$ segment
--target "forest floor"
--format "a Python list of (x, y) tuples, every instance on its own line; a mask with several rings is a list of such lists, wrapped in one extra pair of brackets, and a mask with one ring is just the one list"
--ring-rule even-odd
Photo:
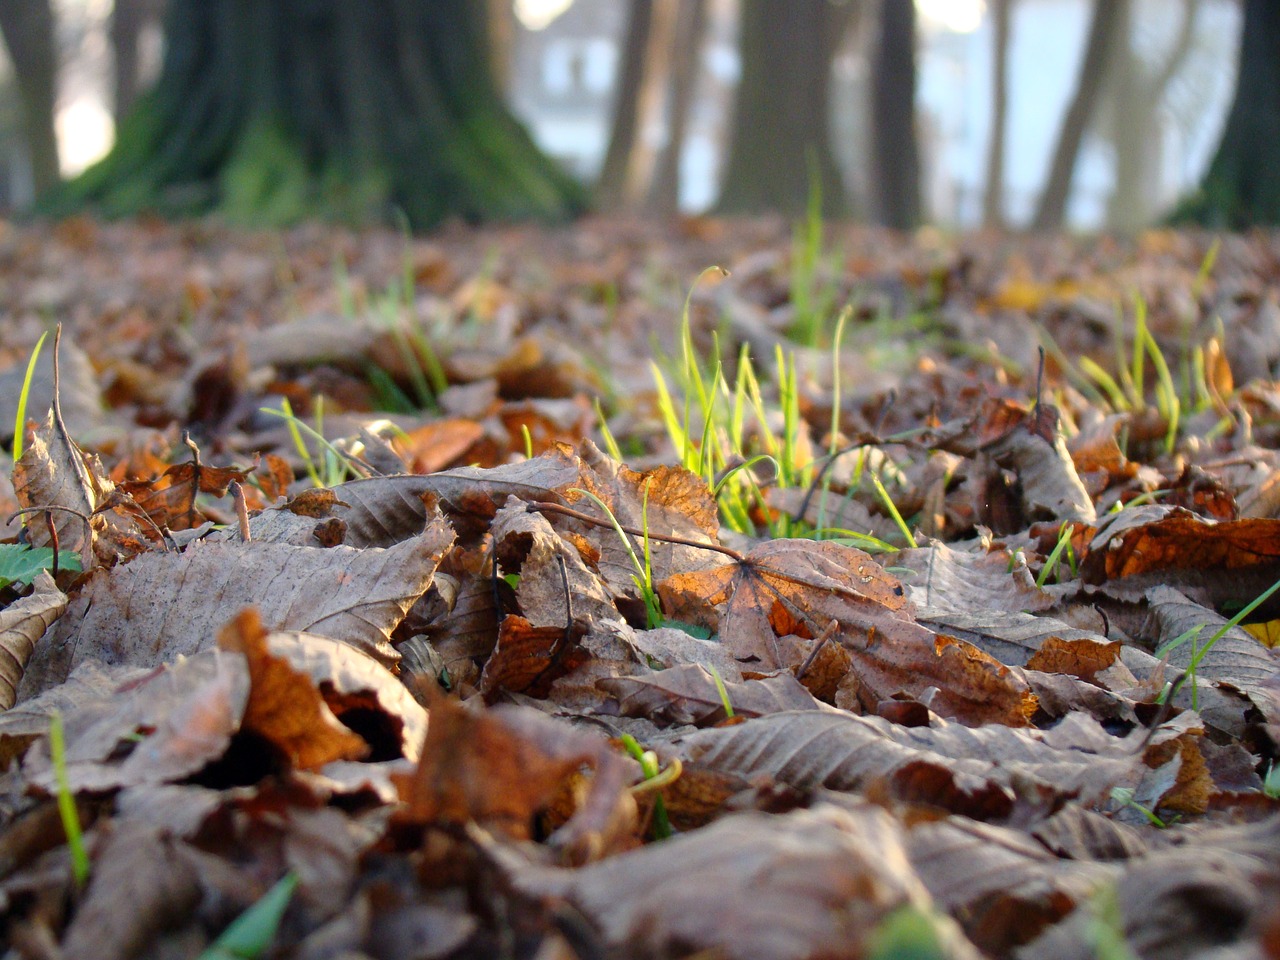
[(890, 234), (834, 225), (692, 219), (666, 226), (591, 219), (567, 228), (450, 228), (428, 238), (310, 226), (280, 235), (150, 222), (0, 225), (0, 939), (13, 957), (580, 958), (1278, 958), (1280, 946), (1280, 587), (1280, 237), (1153, 232), (1132, 240)]

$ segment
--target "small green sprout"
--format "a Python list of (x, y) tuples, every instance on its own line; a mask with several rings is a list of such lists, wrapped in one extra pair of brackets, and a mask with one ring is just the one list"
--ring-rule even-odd
[[(633, 794), (641, 792), (655, 792), (672, 782), (680, 776), (681, 766), (677, 759), (665, 771), (660, 768), (656, 753), (651, 750), (644, 750), (631, 734), (623, 734), (620, 739), (624, 748), (641, 766), (645, 781), (632, 789)], [(661, 794), (654, 798), (653, 819), (653, 834), (655, 839), (662, 840), (671, 837), (674, 832), (671, 826), (666, 808)]]
[(15, 417), (12, 452), (12, 458), (15, 463), (21, 458), (23, 451), (25, 420), (29, 396), (36, 366), (41, 349), (48, 334), (47, 330), (41, 334), (32, 352), (25, 373)]
[(89, 878), (90, 862), (84, 843), (83, 832), (74, 795), (71, 790), (69, 782), (63, 721), (60, 712), (55, 710), (50, 717), (49, 741), (51, 761), (54, 769), (57, 792), (57, 807), (72, 860), (73, 876), (77, 887), (83, 887)]
[(275, 937), (285, 911), (295, 892), (299, 882), (297, 874), (291, 871), (274, 885), (255, 903), (229, 924), (218, 938), (200, 955), (199, 960), (255, 960), (266, 952)]

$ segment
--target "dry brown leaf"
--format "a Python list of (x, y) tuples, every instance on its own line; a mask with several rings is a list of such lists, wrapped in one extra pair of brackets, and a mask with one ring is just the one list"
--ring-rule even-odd
[(571, 608), (573, 620), (596, 621), (622, 619), (599, 575), (588, 567), (579, 553), (558, 535), (545, 517), (529, 511), (521, 501), (513, 499), (495, 515), (491, 529), (496, 557), (502, 574), (515, 574), (521, 577), (515, 591), (520, 613), (531, 623), (539, 627), (565, 626)]
[(657, 583), (663, 606), (699, 623), (708, 619), (707, 608), (726, 606), (718, 625), (722, 640), (740, 662), (751, 664), (751, 669), (765, 673), (791, 666), (779, 653), (778, 638), (794, 634), (818, 637), (832, 619), (866, 628), (911, 622), (910, 611), (902, 585), (865, 552), (829, 541), (777, 539), (755, 547), (742, 562), (686, 574), (676, 574)]
[(216, 497), (225, 497), (232, 482), (245, 483), (252, 471), (210, 466), (200, 463), (198, 459), (170, 466), (160, 476), (144, 481), (126, 481), (118, 486), (158, 525), (174, 531), (196, 528), (207, 519), (196, 507), (196, 498), (199, 493), (206, 493)]
[[(1176, 960), (1217, 956), (1265, 956), (1241, 942), (1252, 923), (1258, 925), (1275, 908), (1264, 892), (1280, 876), (1273, 858), (1195, 844), (1156, 852), (1131, 862), (1114, 884), (1114, 909), (1128, 949), (1136, 956)], [(1018, 952), (1019, 960), (1094, 960), (1097, 928), (1108, 921), (1099, 915), (1100, 904), (1096, 902), (1075, 913)], [(1277, 844), (1273, 829), (1269, 842)], [(1260, 855), (1267, 848), (1254, 847)]]
[(940, 909), (959, 918), (971, 940), (987, 953), (998, 953), (1033, 939), (1091, 897), (1100, 888), (1115, 881), (1121, 873), (1120, 866), (1067, 860), (1049, 853), (1038, 841), (1020, 831), (953, 816), (938, 821), (920, 823), (906, 832), (906, 848), (910, 860)]
[(1048, 672), (1064, 673), (1088, 681), (1098, 680), (1110, 689), (1126, 689), (1137, 683), (1120, 658), (1122, 645), (1092, 632), (1074, 628), (1054, 618), (994, 610), (986, 615), (923, 611), (919, 620), (930, 628), (968, 641), (1004, 664)]
[(361, 737), (344, 726), (330, 711), (310, 677), (294, 669), (287, 660), (272, 655), (267, 642), (268, 634), (255, 610), (250, 608), (243, 611), (219, 631), (217, 641), (220, 649), (242, 654), (246, 658), (251, 680), (249, 697), (241, 721), (241, 730), (255, 733), (277, 748), (293, 768), (312, 771), (332, 761), (362, 759), (370, 747)]
[(1149, 613), (1148, 624), (1143, 633), (1159, 651), (1168, 643), (1192, 630), (1198, 631), (1194, 636), (1168, 651), (1167, 660), (1177, 670), (1189, 670), (1193, 657), (1198, 660), (1195, 672), (1198, 678), (1229, 684), (1247, 694), (1262, 693), (1262, 684), (1280, 672), (1280, 654), (1262, 645), (1246, 631), (1238, 626), (1228, 629), (1209, 647), (1210, 640), (1227, 626), (1226, 619), (1196, 603), (1169, 587), (1155, 587), (1148, 591)]
[[(106, 503), (115, 487), (55, 421), (51, 410), (43, 424), (28, 432), (22, 457), (14, 466), (13, 478), (15, 493), (22, 508), (52, 508), (52, 521), (59, 549), (81, 553), (85, 570), (92, 568), (95, 562), (93, 547), (97, 534), (105, 530), (106, 519), (94, 513)], [(50, 546), (52, 539), (47, 523), (38, 515), (27, 525), (32, 546)]]
[[(712, 675), (699, 664), (688, 664), (647, 675), (600, 680), (595, 686), (617, 699), (619, 712), (625, 716), (645, 716), (660, 722), (702, 726), (714, 724), (726, 718), (724, 703)], [(751, 717), (791, 710), (823, 709), (824, 705), (813, 697), (791, 674), (785, 673), (759, 680), (724, 681), (726, 696), (735, 716)]]
[(76, 665), (90, 658), (148, 668), (208, 647), (231, 610), (254, 604), (269, 628), (302, 631), (341, 639), (388, 664), (396, 660), (388, 638), (414, 601), (426, 591), (442, 555), (452, 541), (452, 533), (439, 517), (423, 534), (386, 549), (307, 548), (265, 543), (194, 543), (183, 553), (150, 554), (92, 577), (32, 659), (19, 695), (29, 697), (64, 679)]
[(546, 698), (552, 683), (588, 661), (588, 654), (577, 645), (585, 632), (585, 626), (580, 622), (567, 626), (534, 626), (526, 618), (516, 615), (507, 615), (501, 622), (496, 646), (486, 662), (481, 675), (479, 689), (488, 702), (493, 702), (501, 692), (523, 693), (539, 698)]
[(913, 572), (899, 574), (910, 599), (921, 611), (919, 618), (923, 623), (933, 613), (961, 613), (980, 617), (995, 613), (1046, 610), (1056, 602), (1055, 598), (1037, 587), (1025, 565), (1012, 565), (1007, 551), (977, 552), (961, 551), (936, 542), (928, 547), (898, 551), (892, 561), (895, 568), (904, 567)]
[[(122, 687), (88, 691), (92, 695), (70, 709), (64, 717), (67, 779), (72, 792), (97, 792), (141, 784), (175, 782), (193, 774), (212, 761), (222, 757), (240, 723), (249, 695), (250, 677), (243, 657), (225, 655), (215, 648), (136, 677)], [(26, 754), (23, 771), (28, 780), (51, 794), (57, 787), (47, 739), (38, 740)]]
[(1098, 519), (1093, 502), (1080, 479), (1057, 424), (1058, 413), (1051, 405), (1040, 403), (1028, 414), (1005, 401), (992, 399), (982, 413), (984, 436), (996, 434), (998, 438), (984, 443), (981, 453), (996, 466), (1013, 471), (1017, 475), (1023, 525), (1037, 519), (1078, 522), (1091, 525)]
[(1081, 577), (1091, 584), (1154, 572), (1196, 569), (1235, 571), (1265, 564), (1273, 581), (1280, 558), (1280, 519), (1247, 519), (1223, 522), (1207, 520), (1180, 508), (1145, 507), (1129, 516), (1130, 510), (1121, 511), (1117, 518), (1100, 527), (1081, 566)]
[(202, 897), (200, 878), (192, 865), (174, 852), (175, 842), (161, 834), (156, 827), (132, 821), (114, 824), (97, 855), (87, 892), (63, 939), (61, 953), (68, 960), (98, 960), (105, 957), (135, 957), (143, 954), (162, 933), (190, 921)]
[(68, 602), (67, 596), (59, 590), (48, 572), (42, 570), (32, 583), (33, 589), (31, 593), (0, 610), (0, 711), (8, 710), (16, 701), (18, 687), (37, 642), (66, 609)]
[(417, 762), (427, 729), (427, 712), (412, 696), (407, 688), (380, 663), (352, 646), (339, 640), (305, 633), (273, 631), (267, 637), (267, 648), (272, 656), (285, 660), (295, 669), (307, 675), (319, 690), (326, 704), (336, 717), (368, 740), (372, 751), (369, 759), (376, 761), (401, 757)]
[[(608, 948), (661, 957), (710, 951), (729, 960), (809, 960), (865, 957), (871, 933), (890, 912), (906, 905), (928, 913), (932, 902), (908, 863), (900, 826), (883, 810), (867, 805), (848, 810), (826, 805), (781, 816), (746, 814), (728, 817), (692, 834), (626, 853), (575, 871), (516, 870), (513, 882), (529, 896), (566, 898), (599, 929)], [(937, 931), (946, 958), (972, 958), (978, 956), (948, 921), (942, 920)]]
[(460, 827), (472, 821), (487, 830), (518, 841), (532, 837), (535, 817), (547, 809), (585, 764), (593, 769), (588, 793), (576, 806), (576, 812), (550, 836), (549, 842), (576, 863), (599, 857), (632, 828), (636, 805), (625, 789), (630, 776), (628, 764), (603, 739), (527, 708), (503, 705), (483, 710), (471, 709), (441, 695), (430, 704), (431, 719), (421, 761), (411, 784), (406, 816), (415, 823)]
[(808, 792), (821, 787), (844, 792), (863, 790), (882, 781), (904, 798), (931, 803), (960, 812), (990, 815), (1009, 812), (1020, 791), (1032, 788), (1052, 796), (1089, 802), (1107, 797), (1113, 786), (1137, 783), (1145, 771), (1133, 742), (1108, 736), (1094, 720), (1079, 714), (1070, 715), (1049, 731), (991, 725), (975, 729), (938, 719), (929, 727), (901, 727), (880, 718), (819, 711), (792, 711), (748, 720), (740, 725), (700, 731), (682, 738), (674, 749), (686, 764), (749, 780), (763, 776)]
[(874, 712), (880, 703), (901, 694), (916, 698), (928, 695), (933, 711), (971, 723), (997, 722), (1025, 726), (1036, 706), (1025, 680), (965, 641), (936, 634), (914, 622), (902, 585), (866, 553), (834, 542), (778, 539), (755, 547), (742, 563), (669, 578), (658, 586), (665, 605), (683, 611), (723, 603), (726, 609), (718, 627), (722, 641), (747, 670), (761, 674), (783, 669), (797, 669), (813, 650), (784, 639), (792, 635), (815, 640), (835, 621), (840, 644), (852, 664), (842, 681), (836, 704)]

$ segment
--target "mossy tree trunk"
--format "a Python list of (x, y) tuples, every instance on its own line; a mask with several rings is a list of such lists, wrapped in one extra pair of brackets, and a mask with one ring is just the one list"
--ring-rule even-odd
[(1273, 0), (1245, 0), (1239, 69), (1234, 99), (1217, 152), (1202, 182), (1198, 195), (1186, 201), (1174, 215), (1174, 221), (1195, 222), (1219, 228), (1241, 229), (1257, 225), (1280, 225), (1280, 4)]
[(736, 96), (731, 142), (718, 209), (724, 213), (804, 212), (813, 177), (821, 187), (824, 213), (837, 216), (845, 212), (844, 189), (831, 146), (828, 121), (831, 66), (856, 3), (837, 4), (824, 0), (741, 0), (739, 44), (743, 69)]
[(48, 208), (56, 213), (87, 205), (113, 216), (149, 211), (169, 216), (218, 212), (237, 222), (271, 226), (313, 215), (360, 221), (401, 210), (414, 228), (427, 228), (453, 215), (475, 220), (565, 216), (581, 209), (582, 189), (538, 150), (506, 108), (490, 75), (486, 4), (463, 0), (271, 0), (169, 0), (165, 58), (160, 80), (126, 119), (112, 153), (56, 195)]

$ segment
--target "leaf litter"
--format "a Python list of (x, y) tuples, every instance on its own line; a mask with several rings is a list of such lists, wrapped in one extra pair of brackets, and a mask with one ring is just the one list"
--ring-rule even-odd
[[(1268, 237), (1223, 237), (1213, 275), (1200, 277), (1210, 237), (1155, 232), (1129, 244), (1039, 238), (1006, 250), (961, 238), (944, 247), (863, 231), (842, 232), (832, 296), (853, 306), (844, 351), (794, 343), (787, 232), (775, 224), (691, 220), (670, 228), (596, 221), (561, 231), (450, 229), (431, 241), (307, 228), (272, 242), (214, 227), (72, 222), (5, 229), (0, 264), (12, 286), (0, 381), (17, 387), (48, 312), (67, 317), (61, 343), (40, 358), (20, 457), (0, 491), (11, 534), (50, 567), (0, 587), (0, 933), (20, 956), (198, 956), (249, 935), (279, 957), (894, 957), (906, 929), (931, 957), (1272, 956), (1280, 933), (1280, 661), (1261, 637), (1280, 609), (1268, 600), (1235, 617), (1280, 578), (1280, 407)], [(1086, 372), (1130, 345), (1121, 308), (1137, 289), (1160, 348), (1183, 363), (1185, 393), (1122, 378), (1113, 392)], [(681, 302), (693, 276), (719, 261), (731, 275), (690, 295), (688, 337), (713, 360), (719, 329), (723, 383), (677, 377)], [(686, 447), (666, 431), (648, 355), (687, 404)], [(79, 887), (62, 821), (69, 814), (83, 826), (91, 873)], [(409, 271), (417, 299), (377, 293)], [(718, 443), (726, 470), (710, 476), (699, 450)], [(65, 758), (49, 749), (52, 718), (63, 724)]]

